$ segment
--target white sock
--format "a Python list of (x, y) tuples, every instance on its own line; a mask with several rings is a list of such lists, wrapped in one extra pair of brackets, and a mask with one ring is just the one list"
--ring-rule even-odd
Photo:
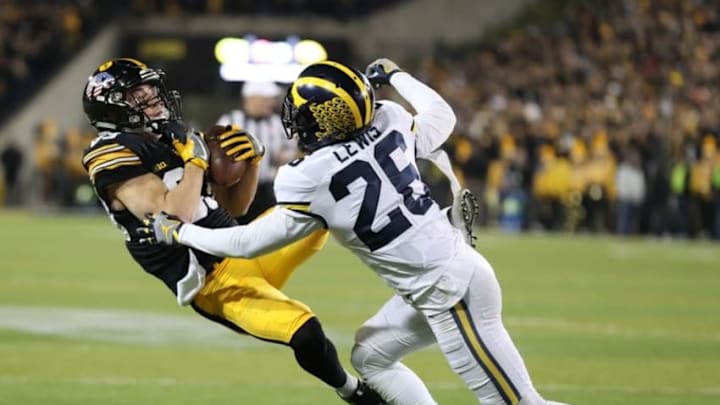
[(347, 379), (344, 385), (336, 389), (337, 393), (344, 398), (350, 397), (356, 390), (358, 386), (359, 382), (358, 378), (346, 371), (345, 372), (347, 376)]

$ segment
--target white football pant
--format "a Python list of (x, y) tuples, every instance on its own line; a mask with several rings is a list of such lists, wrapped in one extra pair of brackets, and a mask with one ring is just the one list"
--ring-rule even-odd
[(476, 270), (467, 292), (461, 301), (448, 310), (424, 314), (411, 306), (398, 296), (394, 296), (371, 318), (362, 325), (356, 334), (356, 343), (352, 351), (351, 360), (354, 367), (366, 380), (390, 405), (428, 405), (437, 403), (417, 375), (399, 361), (406, 355), (431, 344), (437, 343), (454, 372), (461, 377), (482, 405), (542, 405), (547, 404), (534, 388), (522, 359), (500, 319), (502, 306), (500, 288), (491, 265), (478, 253), (473, 260)]

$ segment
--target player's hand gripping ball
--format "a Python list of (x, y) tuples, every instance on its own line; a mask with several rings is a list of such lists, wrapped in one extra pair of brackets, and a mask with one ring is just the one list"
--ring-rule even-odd
[(235, 140), (245, 134), (245, 131), (236, 126), (230, 126), (214, 125), (207, 130), (205, 134), (205, 139), (210, 153), (209, 172), (211, 183), (225, 187), (229, 187), (239, 182), (243, 176), (248, 166), (249, 161), (244, 159), (239, 159), (233, 152), (232, 142), (228, 146), (227, 142)]

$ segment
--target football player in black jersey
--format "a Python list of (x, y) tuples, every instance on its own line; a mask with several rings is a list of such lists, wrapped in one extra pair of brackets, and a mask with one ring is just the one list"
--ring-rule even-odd
[(346, 402), (356, 404), (383, 404), (379, 396), (341, 366), (334, 345), (327, 339), (315, 314), (303, 303), (289, 298), (280, 291), (296, 267), (324, 245), (328, 231), (320, 230), (288, 246), (253, 260), (217, 257), (188, 247), (142, 244), (136, 230), (147, 213), (174, 212), (185, 221), (212, 228), (229, 227), (236, 224), (233, 216), (243, 215), (252, 201), (258, 177), (258, 165), (265, 148), (250, 134), (229, 127), (225, 138), (238, 137), (224, 150), (230, 155), (249, 160), (248, 169), (239, 183), (227, 188), (209, 184), (206, 174), (209, 155), (202, 133), (186, 128), (182, 121), (180, 93), (166, 89), (163, 70), (150, 68), (141, 62), (130, 58), (109, 60), (97, 68), (87, 81), (83, 93), (83, 108), (90, 122), (99, 132), (84, 154), (83, 162), (99, 198), (110, 218), (125, 234), (125, 245), (134, 260), (147, 272), (158, 278), (175, 294), (180, 305), (189, 305), (201, 315), (236, 331), (264, 340), (290, 346), (300, 366), (335, 389)]

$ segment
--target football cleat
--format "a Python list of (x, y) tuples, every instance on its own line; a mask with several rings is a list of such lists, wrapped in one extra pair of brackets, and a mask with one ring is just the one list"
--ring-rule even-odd
[(380, 396), (380, 395), (371, 388), (363, 381), (359, 381), (358, 385), (353, 394), (348, 397), (344, 397), (340, 396), (344, 401), (350, 404), (357, 405), (388, 405)]
[(473, 225), (479, 213), (479, 205), (477, 200), (473, 193), (468, 189), (461, 189), (454, 197), (452, 206), (450, 210), (450, 219), (452, 224), (463, 232), (465, 240), (470, 246), (475, 247), (476, 236), (473, 233)]

